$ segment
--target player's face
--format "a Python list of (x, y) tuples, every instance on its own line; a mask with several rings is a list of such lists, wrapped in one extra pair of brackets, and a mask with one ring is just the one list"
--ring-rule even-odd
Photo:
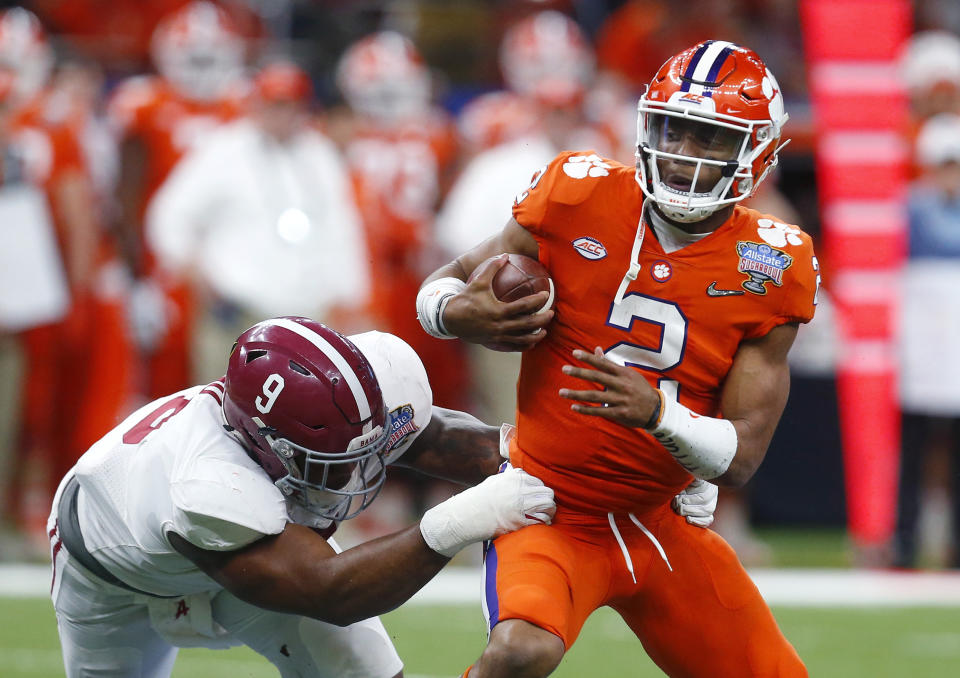
[(302, 102), (281, 100), (261, 102), (258, 110), (259, 114), (258, 118), (261, 128), (270, 136), (282, 142), (286, 142), (305, 126), (306, 120), (306, 107)]
[[(710, 124), (684, 118), (659, 115), (654, 117), (652, 139), (655, 149), (667, 153), (724, 162), (736, 161), (744, 141), (744, 133)], [(702, 163), (697, 174), (697, 162), (662, 157), (657, 159), (659, 173), (662, 181), (672, 188), (685, 193), (690, 191), (693, 181), (696, 176), (695, 193), (709, 193), (721, 177), (722, 166)]]

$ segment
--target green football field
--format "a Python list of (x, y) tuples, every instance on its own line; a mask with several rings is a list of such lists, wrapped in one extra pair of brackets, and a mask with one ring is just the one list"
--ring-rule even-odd
[[(812, 678), (946, 678), (960, 675), (960, 608), (856, 608), (834, 609), (777, 607), (774, 611), (783, 629), (807, 663)], [(436, 606), (412, 605), (385, 616), (384, 621), (406, 663), (406, 678), (455, 677), (480, 651), (486, 638), (479, 606)], [(41, 598), (0, 598), (0, 675), (4, 678), (43, 678), (63, 676), (54, 616), (49, 601)], [(643, 650), (614, 613), (605, 609), (592, 616), (580, 638), (554, 675), (563, 678), (644, 678), (664, 675), (645, 657)], [(181, 650), (173, 675), (178, 678), (259, 678), (277, 675), (266, 662), (245, 648), (225, 651)], [(698, 651), (694, 641), (689, 651)]]

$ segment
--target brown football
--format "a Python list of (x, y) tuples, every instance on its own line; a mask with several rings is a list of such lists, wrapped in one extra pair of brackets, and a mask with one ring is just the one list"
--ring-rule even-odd
[[(538, 260), (522, 255), (512, 253), (508, 255), (509, 261), (497, 272), (492, 281), (492, 289), (497, 298), (505, 302), (510, 302), (543, 291), (548, 291), (550, 295), (547, 302), (541, 310), (546, 310), (552, 306), (554, 298), (554, 285), (547, 269)], [(471, 275), (467, 282), (472, 281), (496, 257), (492, 257), (478, 266)]]

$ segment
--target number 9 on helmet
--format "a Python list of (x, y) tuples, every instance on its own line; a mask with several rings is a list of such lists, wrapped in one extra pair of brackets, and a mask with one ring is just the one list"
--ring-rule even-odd
[(223, 412), (226, 430), (236, 439), (285, 494), (315, 516), (335, 520), (346, 520), (358, 514), (375, 499), (385, 479), (384, 452), (389, 435), (386, 407), (374, 371), (365, 357), (346, 337), (320, 323), (301, 317), (281, 317), (260, 322), (241, 334), (231, 352), (226, 373)]

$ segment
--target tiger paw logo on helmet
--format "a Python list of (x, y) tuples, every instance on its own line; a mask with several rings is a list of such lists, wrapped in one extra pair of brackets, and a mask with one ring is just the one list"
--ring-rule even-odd
[(596, 154), (592, 154), (587, 156), (572, 156), (564, 163), (563, 168), (564, 173), (572, 178), (579, 179), (590, 177), (609, 176), (610, 165), (606, 163)]
[(783, 247), (788, 244), (796, 246), (801, 245), (803, 241), (800, 237), (801, 231), (798, 229), (779, 222), (776, 222), (766, 218), (762, 218), (757, 221), (758, 229), (758, 235), (767, 243), (775, 247)]

